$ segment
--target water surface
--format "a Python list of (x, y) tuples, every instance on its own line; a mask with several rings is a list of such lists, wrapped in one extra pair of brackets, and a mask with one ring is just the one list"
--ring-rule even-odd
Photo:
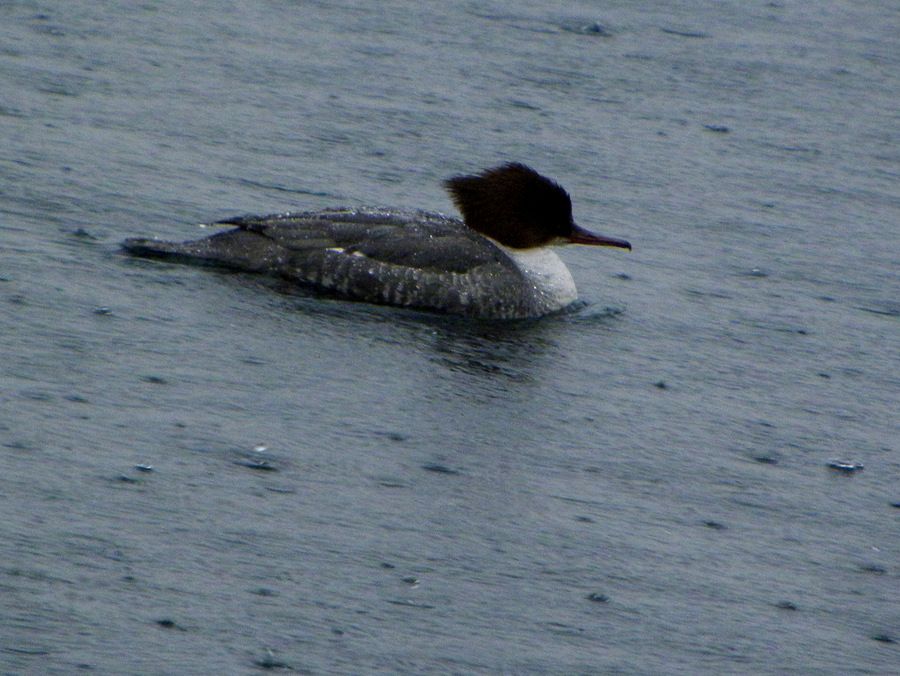
[[(304, 673), (891, 673), (900, 661), (900, 462), (897, 455), (900, 175), (900, 13), (882, 3), (717, 3), (507, 4), (313, 3), (50, 3), (21, 1), (0, 4), (0, 505), (0, 663), (5, 673), (244, 673), (277, 668)], [(635, 252), (564, 250), (582, 298), (570, 311), (532, 323), (479, 323), (324, 299), (252, 277), (126, 258), (117, 247), (128, 236), (196, 237), (198, 224), (230, 215), (365, 204), (453, 211), (439, 180), (509, 160), (525, 161), (568, 187), (581, 225), (632, 240)], [(863, 465), (857, 472), (830, 468), (833, 461)]]

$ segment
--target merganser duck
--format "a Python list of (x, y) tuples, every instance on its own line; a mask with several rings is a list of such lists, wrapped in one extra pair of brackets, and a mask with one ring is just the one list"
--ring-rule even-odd
[(204, 238), (179, 243), (147, 239), (127, 239), (122, 247), (132, 255), (220, 266), (236, 270), (273, 275), (346, 299), (484, 318), (509, 319), (538, 317), (561, 309), (576, 300), (577, 292), (571, 273), (549, 246), (570, 243), (631, 249), (629, 242), (592, 233), (574, 224), (570, 197), (560, 185), (521, 163), (509, 163), (472, 175), (455, 176), (443, 182), (464, 220), (424, 211), (339, 208), (313, 212), (238, 217), (217, 221), (213, 225), (237, 227)]

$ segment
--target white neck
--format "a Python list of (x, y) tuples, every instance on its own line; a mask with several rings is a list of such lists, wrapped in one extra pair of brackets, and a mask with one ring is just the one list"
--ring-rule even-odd
[(556, 253), (547, 246), (530, 249), (514, 249), (503, 247), (505, 252), (510, 256), (529, 281), (533, 284), (536, 292), (541, 297), (540, 302), (546, 313), (558, 310), (572, 303), (577, 297), (577, 290), (570, 271)]

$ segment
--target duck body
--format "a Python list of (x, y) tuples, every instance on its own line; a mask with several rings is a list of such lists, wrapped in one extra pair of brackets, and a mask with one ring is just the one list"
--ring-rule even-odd
[[(320, 211), (230, 218), (213, 224), (231, 228), (201, 239), (171, 243), (154, 239), (128, 239), (122, 247), (132, 255), (211, 265), (248, 272), (268, 274), (347, 299), (491, 319), (515, 319), (541, 316), (562, 309), (578, 297), (574, 282), (566, 266), (547, 244), (563, 241), (579, 241), (554, 232), (523, 241), (519, 220), (529, 224), (526, 215), (504, 223), (502, 215), (489, 221), (501, 228), (479, 232), (470, 225), (484, 210), (472, 203), (459, 181), (469, 181), (464, 187), (482, 188), (491, 171), (525, 170), (527, 179), (536, 176), (564, 194), (561, 188), (523, 165), (505, 165), (480, 175), (457, 177), (445, 183), (464, 214), (474, 208), (475, 218), (458, 219), (427, 211), (339, 208)], [(626, 246), (626, 242), (595, 236), (573, 225), (570, 204), (566, 223), (595, 240), (581, 243)], [(516, 231), (510, 245), (509, 227)], [(497, 198), (509, 200), (502, 192)]]

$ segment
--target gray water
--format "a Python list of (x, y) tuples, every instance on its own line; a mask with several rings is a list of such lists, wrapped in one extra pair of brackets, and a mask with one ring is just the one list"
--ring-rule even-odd
[[(421, 3), (403, 2), (33, 2), (0, 2), (0, 664), (3, 673), (583, 673), (900, 673), (900, 330), (900, 7), (892, 2)], [(349, 205), (416, 207), (454, 213), (440, 179), (509, 160), (524, 161), (567, 186), (580, 225), (633, 241), (634, 253), (572, 248), (561, 251), (579, 285), (580, 301), (570, 311), (534, 322), (480, 323), (320, 298), (253, 277), (128, 258), (117, 247), (129, 235), (185, 239), (204, 234), (195, 224), (233, 215)]]

